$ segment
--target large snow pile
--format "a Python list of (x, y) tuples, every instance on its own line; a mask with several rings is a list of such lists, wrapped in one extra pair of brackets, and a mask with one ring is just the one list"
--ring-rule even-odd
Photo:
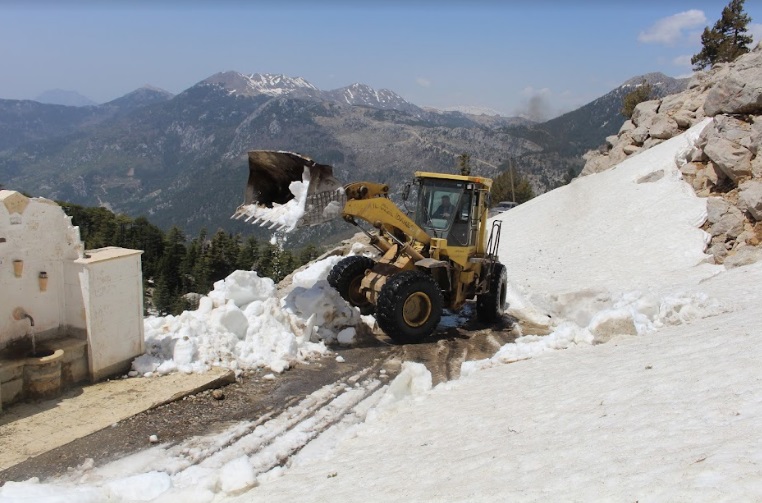
[(214, 285), (214, 290), (200, 299), (198, 310), (184, 312), (177, 316), (150, 316), (145, 319), (146, 354), (134, 359), (132, 375), (149, 376), (177, 371), (188, 372), (203, 372), (213, 365), (237, 370), (265, 367), (280, 373), (297, 361), (304, 361), (327, 352), (326, 343), (340, 342), (351, 343), (363, 321), (358, 311), (347, 304), (325, 279), (331, 268), (343, 257), (333, 256), (314, 263), (294, 275), (292, 289), (283, 297), (278, 296), (273, 281), (268, 278), (260, 278), (255, 271), (236, 271)]
[[(563, 349), (575, 344), (599, 344), (621, 335), (643, 335), (665, 326), (688, 322), (699, 317), (719, 313), (725, 308), (701, 292), (683, 292), (675, 288), (678, 283), (693, 284), (719, 273), (724, 267), (711, 264), (704, 251), (710, 236), (699, 228), (707, 216), (706, 201), (696, 197), (679, 172), (700, 134), (712, 119), (706, 119), (683, 134), (623, 162), (614, 169), (575, 181), (543, 197), (539, 197), (497, 217), (503, 220), (503, 232), (511, 237), (501, 241), (499, 254), (508, 271), (510, 312), (529, 328), (529, 334), (504, 347), (489, 361), (465, 362), (462, 367), (465, 375), (485, 366), (528, 358), (553, 349)], [(536, 336), (530, 329), (538, 327), (550, 335)]]

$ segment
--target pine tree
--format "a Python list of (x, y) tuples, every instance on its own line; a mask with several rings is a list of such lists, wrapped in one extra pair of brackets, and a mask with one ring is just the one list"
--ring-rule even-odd
[(470, 154), (463, 153), (458, 156), (458, 166), (460, 175), (469, 176), (471, 171), (470, 160)]
[(629, 119), (632, 117), (635, 108), (639, 103), (650, 100), (652, 97), (652, 86), (644, 79), (637, 87), (623, 98), (623, 106), (620, 112), (622, 115)]
[(167, 282), (163, 276), (162, 276), (157, 279), (153, 292), (152, 299), (153, 305), (160, 315), (168, 314), (171, 310), (174, 297), (168, 286)]
[(320, 254), (320, 250), (313, 244), (309, 244), (304, 248), (302, 249), (299, 255), (299, 263), (297, 267), (307, 263), (317, 258)]
[(225, 278), (236, 269), (238, 253), (240, 246), (240, 235), (233, 236), (221, 229), (219, 229), (212, 238), (211, 243), (205, 255), (212, 283)]
[(268, 277), (273, 278), (273, 274), (275, 269), (276, 258), (279, 253), (278, 247), (269, 243), (264, 243), (259, 250), (258, 259), (254, 265), (253, 269), (257, 272), (259, 277)]
[(241, 270), (251, 270), (258, 259), (259, 255), (259, 242), (251, 235), (246, 241), (238, 255), (237, 268)]
[(182, 293), (182, 279), (180, 270), (180, 266), (186, 254), (185, 237), (181, 230), (177, 227), (173, 226), (168, 233), (165, 240), (164, 253), (160, 262), (159, 267), (157, 281), (157, 286), (163, 281), (169, 294), (173, 298)]
[(534, 191), (528, 178), (523, 175), (519, 172), (513, 169), (508, 169), (496, 177), (493, 181), (491, 193), (491, 200), (493, 206), (501, 201), (514, 201), (519, 204), (523, 203), (535, 197)]
[(158, 271), (159, 262), (164, 252), (164, 234), (158, 227), (150, 223), (146, 218), (141, 216), (135, 219), (130, 228), (128, 235), (128, 248), (143, 250), (143, 254), (141, 255), (143, 275), (145, 279), (154, 278)]
[(734, 60), (741, 55), (749, 52), (749, 46), (753, 41), (752, 37), (746, 34), (748, 25), (752, 19), (743, 11), (744, 0), (733, 0), (723, 9), (721, 17), (715, 24), (711, 30), (706, 26), (701, 37), (702, 45), (702, 51), (690, 58), (695, 70), (701, 70), (716, 63), (729, 62)]

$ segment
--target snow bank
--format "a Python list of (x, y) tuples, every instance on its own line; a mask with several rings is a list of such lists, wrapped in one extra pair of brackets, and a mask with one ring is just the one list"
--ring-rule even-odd
[(507, 294), (509, 311), (529, 334), (503, 347), (490, 359), (462, 364), (462, 373), (467, 376), (482, 368), (534, 357), (553, 349), (564, 349), (577, 344), (599, 344), (620, 336), (643, 335), (667, 325), (681, 324), (700, 317), (712, 316), (724, 311), (720, 303), (697, 291), (682, 293), (701, 281), (725, 270), (722, 266), (712, 265), (704, 252), (710, 236), (699, 228), (706, 218), (706, 199), (698, 198), (683, 180), (679, 170), (702, 130), (712, 119), (708, 119), (681, 135), (630, 158), (609, 171), (581, 178), (498, 216), (511, 239), (500, 242), (499, 256), (508, 269), (509, 283)]
[(689, 277), (697, 281), (722, 271), (722, 267), (709, 264), (705, 249), (710, 236), (699, 228), (707, 217), (706, 200), (696, 196), (690, 186), (683, 181), (679, 169), (703, 128), (709, 123), (709, 119), (680, 135), (630, 158), (609, 171), (576, 179), (571, 183), (540, 196), (496, 217), (502, 221), (503, 238), (499, 248), (500, 259), (506, 266), (509, 280), (515, 289), (539, 310), (554, 317), (555, 296), (577, 292), (581, 290), (607, 293), (666, 286)]
[[(731, 309), (725, 305), (701, 291), (668, 294), (660, 298), (633, 292), (622, 293), (615, 299), (597, 295), (593, 297), (583, 296), (583, 301), (576, 304), (570, 302), (567, 307), (574, 306), (550, 334), (545, 336), (529, 335), (517, 338), (515, 342), (506, 344), (490, 359), (463, 362), (461, 366), (461, 376), (468, 376), (479, 370), (501, 364), (513, 362), (538, 356), (550, 350), (565, 349), (577, 344), (586, 345), (605, 343), (616, 337), (643, 335), (654, 332), (666, 326), (680, 325), (702, 318), (715, 316)], [(579, 308), (601, 305), (600, 310)]]
[(293, 288), (282, 298), (278, 298), (273, 280), (259, 277), (255, 271), (236, 271), (225, 279), (214, 284), (214, 290), (200, 300), (198, 309), (164, 317), (150, 316), (144, 320), (147, 353), (134, 360), (131, 375), (149, 376), (177, 371), (186, 372), (204, 372), (214, 365), (235, 370), (266, 367), (276, 372), (281, 372), (297, 361), (303, 361), (327, 353), (326, 344), (339, 340), (342, 344), (351, 344), (362, 320), (358, 311), (347, 304), (325, 279), (332, 266), (344, 257), (338, 256), (319, 261), (294, 275)]

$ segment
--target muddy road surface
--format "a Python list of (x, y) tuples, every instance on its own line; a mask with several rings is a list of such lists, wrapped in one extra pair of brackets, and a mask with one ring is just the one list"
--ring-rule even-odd
[[(161, 443), (169, 446), (168, 453), (176, 452), (178, 466), (198, 466), (224, 454), (219, 451), (229, 449), (231, 454), (255, 456), (263, 452), (260, 473), (286, 463), (288, 459), (327, 429), (362, 415), (357, 411), (371, 408), (384, 386), (395, 377), (404, 361), (423, 363), (431, 372), (433, 385), (459, 377), (461, 362), (491, 357), (503, 344), (514, 341), (518, 332), (516, 322), (506, 317), (498, 323), (488, 326), (472, 320), (459, 327), (443, 328), (420, 344), (395, 345), (380, 332), (350, 348), (332, 347), (333, 353), (318, 360), (296, 366), (273, 379), (263, 377), (270, 371), (260, 370), (244, 373), (236, 382), (218, 390), (208, 390), (142, 413), (0, 472), (0, 484), (10, 480), (21, 481), (37, 476), (42, 480), (63, 475), (72, 468), (89, 464), (99, 466), (150, 447), (149, 437), (156, 435)], [(278, 446), (279, 437), (287, 437), (289, 432), (298, 432), (305, 440), (301, 443)], [(225, 447), (206, 445), (215, 434), (231, 435)], [(258, 425), (268, 425), (269, 437), (251, 440)]]

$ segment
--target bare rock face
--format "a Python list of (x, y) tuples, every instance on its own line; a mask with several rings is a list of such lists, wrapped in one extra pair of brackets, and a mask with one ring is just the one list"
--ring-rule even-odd
[(671, 117), (667, 115), (659, 115), (654, 118), (649, 132), (651, 137), (662, 140), (671, 138), (679, 134), (680, 129), (676, 121)]
[(738, 204), (739, 210), (748, 212), (754, 220), (758, 222), (762, 221), (762, 180), (749, 180), (739, 186), (739, 193)]
[(737, 183), (751, 176), (751, 163), (752, 155), (749, 150), (723, 137), (717, 136), (712, 136), (709, 140), (704, 150), (709, 159), (715, 163), (733, 182)]
[(728, 73), (708, 92), (704, 106), (704, 110), (707, 116), (714, 116), (722, 113), (729, 114), (759, 114), (762, 110), (762, 53), (758, 48), (752, 52), (740, 58), (735, 62), (728, 65)]
[(707, 201), (707, 211), (708, 213), (707, 222), (710, 226), (710, 233), (713, 237), (720, 236), (733, 239), (737, 238), (744, 230), (744, 224), (745, 222), (743, 214), (739, 209), (726, 201), (721, 197), (710, 197)]
[(758, 154), (758, 150), (762, 144), (762, 116), (756, 116), (753, 123), (750, 138), (751, 142), (750, 149), (755, 155)]
[(651, 100), (639, 103), (635, 108), (631, 120), (637, 126), (649, 127), (651, 123), (656, 116), (661, 100)]
[(607, 138), (606, 147), (584, 155), (586, 164), (580, 175), (588, 175), (609, 169), (630, 156), (635, 155), (683, 132), (707, 117), (713, 117), (712, 123), (705, 128), (685, 164), (679, 167), (683, 177), (699, 196), (707, 197), (708, 218), (703, 228), (712, 236), (708, 250), (717, 262), (735, 267), (762, 259), (762, 43), (732, 63), (718, 64), (709, 71), (695, 73), (685, 91), (656, 100), (642, 102), (635, 107), (631, 120), (625, 121), (616, 136)]

